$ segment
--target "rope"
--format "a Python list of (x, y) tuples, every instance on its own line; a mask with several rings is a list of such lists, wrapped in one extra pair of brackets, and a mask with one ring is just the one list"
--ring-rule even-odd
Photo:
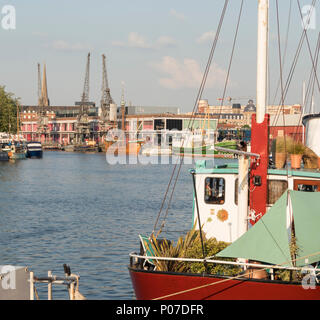
[(35, 284), (34, 287), (34, 292), (37, 300), (40, 300), (39, 297)]
[(242, 13), (243, 5), (243, 0), (241, 2), (240, 9), (237, 22), (235, 34), (233, 42), (233, 44), (230, 59), (227, 73), (226, 77), (225, 82), (223, 93), (220, 105), (218, 121), (217, 122), (217, 132), (218, 130), (219, 124), (221, 119), (222, 109), (223, 104), (225, 99), (226, 90), (229, 79), (229, 76), (233, 59), (236, 42), (238, 34), (239, 27)]
[[(219, 284), (233, 280), (243, 278), (247, 276), (246, 274), (242, 274), (244, 275), (239, 275), (235, 276), (215, 282), (207, 284), (192, 288), (184, 290), (170, 294), (152, 299), (153, 300), (160, 300), (172, 297), (178, 295), (186, 293), (205, 288), (211, 286)], [(277, 267), (281, 266), (287, 262), (283, 262), (283, 263), (276, 265), (271, 265), (267, 267), (254, 271), (250, 274), (254, 274), (256, 272), (264, 271), (268, 269), (277, 269)], [(293, 259), (292, 262), (307, 258), (316, 255), (320, 254), (320, 251), (297, 259)]]
[[(305, 31), (306, 27), (307, 26), (305, 26), (302, 32), (297, 49), (291, 66), (288, 77), (287, 78), (283, 95), (284, 95), (283, 99), (285, 99), (288, 92), (289, 87), (293, 77), (293, 74), (295, 70), (298, 60), (302, 47), (304, 40), (304, 39), (307, 35)], [(313, 9), (314, 9), (316, 0), (313, 0), (312, 4), (311, 5), (311, 9), (308, 16), (308, 20), (310, 19)], [(274, 119), (272, 126), (275, 126), (276, 122), (277, 123), (280, 113), (280, 108)]]
[[(283, 64), (283, 68), (284, 68), (286, 60), (287, 51), (288, 39), (289, 32), (291, 20), (292, 4), (292, 0), (290, 0), (290, 4), (288, 18), (286, 34), (285, 46), (284, 51), (282, 58)], [(277, 85), (277, 87), (273, 100), (272, 104), (274, 105), (278, 91), (280, 87), (280, 76)]]
[[(194, 105), (192, 112), (193, 115), (187, 129), (190, 130), (193, 126), (195, 119), (195, 111), (199, 101), (202, 95), (204, 88), (208, 75), (217, 43), (220, 33), (229, 0), (225, 0), (224, 6), (221, 14), (216, 34), (212, 45), (207, 63), (201, 83)], [(157, 224), (166, 199), (168, 195), (169, 190), (176, 168), (179, 163), (179, 168), (178, 173), (176, 176), (169, 202), (170, 207), (172, 197), (175, 189), (176, 183), (178, 179), (180, 171), (182, 165), (182, 161), (183, 155), (178, 158), (173, 170), (164, 198), (162, 202), (161, 208), (159, 212), (157, 217), (155, 226)], [(164, 218), (161, 228), (164, 226), (165, 220)], [(165, 217), (167, 217), (169, 206), (166, 212)], [(157, 235), (158, 236), (162, 229), (160, 229)], [(154, 232), (152, 230), (152, 235)], [(183, 142), (184, 144), (184, 139)]]

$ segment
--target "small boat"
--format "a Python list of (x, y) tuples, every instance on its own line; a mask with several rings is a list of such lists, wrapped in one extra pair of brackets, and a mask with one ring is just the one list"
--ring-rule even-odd
[(124, 139), (120, 139), (115, 135), (114, 137), (105, 139), (104, 144), (106, 153), (111, 153), (115, 155), (135, 155), (139, 154), (142, 145), (145, 141), (142, 139), (134, 139), (136, 138), (131, 139), (130, 140), (128, 136), (122, 138)]
[(19, 142), (14, 142), (10, 144), (9, 144), (7, 149), (9, 158), (11, 160), (22, 160), (27, 158), (27, 151), (25, 145)]
[(172, 150), (173, 154), (180, 155), (198, 156), (207, 155), (214, 155), (215, 150), (214, 149), (214, 132), (210, 133), (205, 133), (201, 130), (190, 131), (184, 132), (178, 136), (173, 138), (172, 145)]
[(43, 153), (42, 146), (41, 142), (33, 141), (27, 143), (27, 157), (30, 158), (41, 158), (43, 157)]
[(8, 152), (4, 151), (1, 150), (0, 153), (0, 161), (8, 161), (9, 159)]

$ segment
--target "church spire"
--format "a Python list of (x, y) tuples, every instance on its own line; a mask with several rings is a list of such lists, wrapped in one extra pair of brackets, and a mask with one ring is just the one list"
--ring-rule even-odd
[(47, 85), (46, 69), (46, 65), (44, 63), (43, 76), (41, 91), (41, 102), (42, 106), (49, 106), (50, 104), (48, 96)]

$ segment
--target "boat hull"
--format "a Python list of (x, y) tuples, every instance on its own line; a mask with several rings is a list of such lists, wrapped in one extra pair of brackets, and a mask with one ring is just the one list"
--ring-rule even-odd
[(0, 161), (8, 161), (9, 159), (8, 152), (0, 151)]
[(213, 149), (213, 145), (208, 145), (210, 146), (192, 147), (194, 148), (182, 147), (172, 147), (172, 152), (175, 154), (194, 155), (211, 155), (215, 154), (215, 151)]
[(12, 153), (10, 157), (10, 159), (15, 160), (21, 160), (26, 159), (26, 153), (22, 152), (24, 153)]
[(28, 150), (27, 153), (27, 158), (42, 158), (43, 156), (43, 151), (41, 150)]
[(184, 274), (141, 270), (129, 267), (129, 271), (137, 300), (151, 300), (155, 299), (164, 300), (320, 300), (320, 286), (316, 284), (315, 289), (304, 289), (301, 283), (294, 284), (285, 282), (267, 280), (247, 279), (233, 279), (209, 275)]

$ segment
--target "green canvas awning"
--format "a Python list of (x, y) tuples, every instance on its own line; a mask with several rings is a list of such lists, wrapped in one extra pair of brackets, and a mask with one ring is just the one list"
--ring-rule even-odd
[(258, 222), (237, 240), (229, 246), (217, 254), (218, 257), (226, 257), (241, 258), (263, 262), (277, 265), (288, 266), (292, 266), (289, 243), (290, 241), (290, 232), (288, 232), (287, 219), (287, 204), (288, 194), (291, 205), (294, 223), (296, 242), (298, 249), (296, 259), (296, 266), (303, 266), (320, 260), (320, 192), (309, 192), (293, 191), (291, 190), (284, 193), (280, 198)]
[(312, 192), (290, 191), (290, 194), (293, 210), (295, 233), (298, 249), (296, 257), (296, 266), (303, 266), (320, 261), (320, 192)]
[(224, 257), (243, 258), (273, 264), (280, 264), (284, 266), (292, 266), (291, 262), (288, 235), (286, 229), (286, 218), (287, 196), (287, 191), (280, 198), (258, 222), (238, 239), (229, 246), (217, 254), (218, 257)]

